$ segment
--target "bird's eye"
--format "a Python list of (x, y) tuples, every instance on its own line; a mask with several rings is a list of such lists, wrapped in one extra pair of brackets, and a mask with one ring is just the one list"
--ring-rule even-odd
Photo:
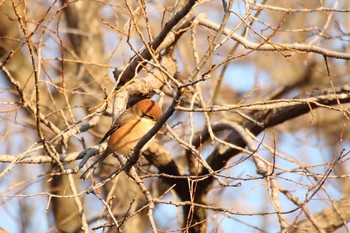
[(153, 120), (157, 120), (156, 119), (155, 117), (148, 114), (145, 114), (144, 112), (143, 117)]

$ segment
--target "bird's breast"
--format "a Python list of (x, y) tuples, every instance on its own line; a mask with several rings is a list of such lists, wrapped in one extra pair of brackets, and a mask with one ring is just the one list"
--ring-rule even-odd
[(141, 119), (135, 120), (130, 121), (122, 126), (111, 135), (108, 141), (108, 147), (115, 152), (125, 155), (129, 155), (136, 145), (141, 138), (154, 126), (155, 122), (151, 120), (147, 119), (139, 118)]

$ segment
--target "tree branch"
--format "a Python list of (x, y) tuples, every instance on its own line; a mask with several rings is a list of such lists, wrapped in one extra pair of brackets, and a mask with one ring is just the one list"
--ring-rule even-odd
[[(244, 37), (238, 34), (232, 33), (230, 29), (225, 28), (222, 34), (224, 34), (242, 45), (247, 49), (250, 49), (260, 51), (279, 51), (302, 52), (311, 52), (323, 55), (323, 56), (336, 58), (341, 59), (350, 60), (350, 54), (348, 53), (337, 52), (320, 47), (311, 45), (295, 43), (291, 44), (280, 44), (276, 42), (269, 41), (265, 44), (261, 45), (260, 43), (255, 43), (248, 40)], [(204, 26), (213, 30), (218, 31), (220, 27), (220, 25), (207, 19), (201, 18), (197, 24)]]

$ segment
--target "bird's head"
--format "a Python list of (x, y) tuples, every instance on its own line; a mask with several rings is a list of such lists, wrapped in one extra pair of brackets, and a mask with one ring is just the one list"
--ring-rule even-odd
[(143, 99), (132, 106), (134, 112), (138, 117), (142, 117), (148, 119), (150, 119), (156, 121), (159, 119), (162, 114), (162, 111), (159, 105), (152, 100), (150, 99)]

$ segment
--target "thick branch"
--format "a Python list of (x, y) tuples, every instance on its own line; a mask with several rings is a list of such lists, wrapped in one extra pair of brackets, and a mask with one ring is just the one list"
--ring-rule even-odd
[[(5, 155), (7, 154), (0, 155), (0, 162), (6, 163), (10, 163), (14, 162), (16, 163), (37, 164), (50, 163), (54, 163), (53, 159), (50, 157), (46, 155), (40, 155), (30, 156), (26, 155), (30, 153), (36, 151), (34, 150), (30, 151), (27, 151), (20, 154), (16, 156), (12, 155)], [(93, 146), (78, 152), (74, 152), (66, 154), (60, 154), (60, 159), (59, 157), (60, 162), (71, 162), (79, 160), (84, 158), (85, 157), (89, 158), (105, 150), (106, 146), (106, 142), (102, 144)], [(42, 145), (41, 147), (36, 148), (37, 150), (42, 149)]]
[[(254, 112), (251, 116), (255, 121), (263, 123), (264, 128), (257, 125), (253, 122), (247, 120), (243, 123), (243, 127), (247, 129), (256, 135), (257, 135), (266, 129), (300, 116), (324, 105), (329, 106), (341, 103), (350, 103), (350, 83), (340, 87), (319, 90), (319, 88), (312, 91), (303, 93), (295, 97), (294, 99), (302, 99), (306, 101), (290, 106), (273, 109), (274, 110), (258, 111)], [(227, 161), (239, 153), (237, 150), (230, 148), (224, 150), (220, 150), (216, 149), (207, 159), (208, 163), (214, 170), (218, 170), (224, 167)], [(236, 132), (232, 132), (225, 141), (240, 147), (245, 147), (244, 141), (242, 139)]]
[[(350, 203), (349, 199), (342, 199), (337, 201), (331, 206), (327, 207), (318, 213), (314, 215), (314, 219), (318, 222), (319, 226), (326, 232), (332, 232), (341, 227), (349, 221), (350, 217)], [(288, 232), (295, 233), (300, 233), (305, 232), (314, 233), (319, 232), (314, 226), (308, 217), (307, 219), (301, 221), (294, 225)]]

